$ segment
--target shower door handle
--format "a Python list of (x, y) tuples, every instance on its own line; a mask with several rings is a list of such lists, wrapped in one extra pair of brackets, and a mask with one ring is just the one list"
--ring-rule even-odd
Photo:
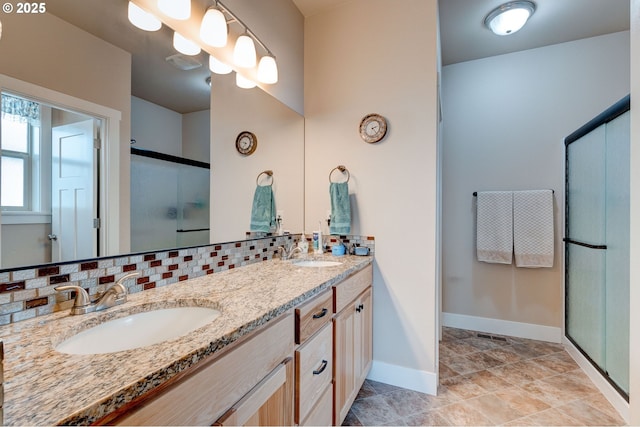
[(588, 248), (593, 249), (605, 250), (607, 249), (607, 245), (596, 245), (590, 244), (583, 242), (577, 241), (567, 237), (566, 237), (562, 239), (564, 242), (577, 245)]

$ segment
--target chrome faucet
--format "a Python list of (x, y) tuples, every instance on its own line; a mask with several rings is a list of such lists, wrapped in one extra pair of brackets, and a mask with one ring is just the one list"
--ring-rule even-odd
[(288, 249), (283, 246), (279, 246), (278, 249), (280, 256), (282, 260), (287, 260), (290, 258), (292, 258), (296, 251), (302, 253), (302, 249), (299, 247), (292, 244)]
[(126, 279), (139, 275), (141, 273), (135, 272), (126, 275), (120, 278), (117, 282), (94, 301), (91, 301), (90, 297), (86, 291), (81, 287), (76, 285), (66, 285), (53, 288), (58, 292), (71, 291), (76, 291), (74, 303), (70, 311), (72, 315), (86, 314), (96, 311), (100, 311), (118, 305), (122, 304), (127, 301), (127, 290), (123, 283)]

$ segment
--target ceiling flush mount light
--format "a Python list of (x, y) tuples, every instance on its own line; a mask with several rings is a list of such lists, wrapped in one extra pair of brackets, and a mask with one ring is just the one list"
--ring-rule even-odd
[(191, 0), (158, 0), (158, 7), (161, 12), (170, 17), (177, 20), (185, 20), (189, 18), (191, 14)]
[(135, 4), (129, 1), (128, 6), (128, 18), (131, 23), (138, 28), (147, 31), (156, 31), (160, 29), (162, 25), (160, 20), (156, 18), (153, 14), (147, 12)]
[(197, 44), (174, 31), (173, 44), (174, 48), (179, 52), (191, 56), (196, 55), (200, 53), (201, 49)]
[(224, 47), (227, 43), (228, 29), (226, 19), (222, 11), (215, 7), (210, 7), (206, 12), (202, 20), (200, 30), (200, 36), (202, 41), (213, 47)]
[(246, 34), (242, 34), (237, 40), (235, 45), (233, 54), (234, 62), (237, 66), (245, 68), (250, 68), (255, 67), (256, 63), (256, 52), (255, 45), (252, 38)]
[(504, 4), (491, 11), (484, 20), (485, 26), (497, 35), (510, 35), (520, 30), (535, 11), (535, 3), (528, 1), (514, 1)]

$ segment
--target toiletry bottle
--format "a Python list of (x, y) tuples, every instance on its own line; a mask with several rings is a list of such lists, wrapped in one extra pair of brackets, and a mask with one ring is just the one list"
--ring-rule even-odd
[(323, 247), (322, 232), (320, 231), (314, 231), (313, 234), (313, 245), (314, 253), (317, 254), (322, 254), (323, 252)]
[(309, 247), (307, 239), (305, 234), (303, 233), (301, 236), (300, 240), (298, 243), (298, 248), (299, 246), (303, 254), (307, 254), (309, 249)]

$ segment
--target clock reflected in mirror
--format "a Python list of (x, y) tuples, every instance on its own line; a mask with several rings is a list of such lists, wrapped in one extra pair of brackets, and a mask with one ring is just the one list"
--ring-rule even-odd
[(359, 130), (360, 136), (366, 143), (375, 143), (381, 141), (386, 136), (387, 130), (387, 119), (378, 114), (372, 113), (364, 116), (360, 123)]

